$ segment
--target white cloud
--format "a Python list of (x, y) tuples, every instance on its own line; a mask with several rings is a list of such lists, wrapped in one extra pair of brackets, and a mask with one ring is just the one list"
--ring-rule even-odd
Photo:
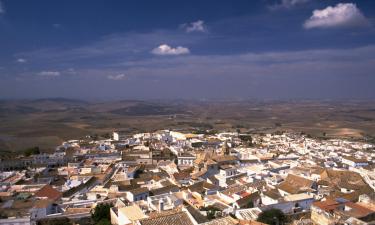
[(190, 50), (188, 48), (180, 46), (178, 46), (175, 48), (172, 47), (166, 44), (163, 44), (154, 49), (150, 52), (157, 55), (178, 55), (189, 54), (190, 52)]
[(369, 24), (369, 23), (365, 17), (355, 4), (351, 3), (340, 3), (333, 7), (331, 6), (321, 10), (314, 10), (312, 16), (303, 24), (306, 29), (316, 28), (320, 28), (343, 27), (352, 27), (365, 26)]
[(22, 58), (18, 58), (16, 61), (19, 63), (25, 63), (28, 61), (26, 59)]
[(308, 2), (311, 0), (282, 0), (281, 2), (270, 6), (268, 7), (272, 10), (283, 9), (290, 9), (298, 5), (300, 5)]
[(43, 72), (39, 72), (38, 75), (44, 77), (57, 77), (61, 75), (61, 73), (57, 71), (41, 71)]
[(122, 80), (126, 79), (126, 78), (125, 74), (120, 74), (116, 75), (109, 75), (107, 78), (111, 80)]
[(1, 1), (0, 2), (0, 14), (6, 13), (5, 12), (5, 10), (3, 5)]
[(184, 30), (189, 33), (192, 32), (206, 32), (206, 28), (204, 24), (204, 21), (200, 20), (194, 22), (192, 22), (188, 24), (183, 24), (182, 27), (186, 29)]

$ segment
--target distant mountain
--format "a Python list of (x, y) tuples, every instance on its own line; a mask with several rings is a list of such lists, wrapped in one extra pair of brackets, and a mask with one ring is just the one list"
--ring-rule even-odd
[(83, 100), (74, 99), (64, 98), (41, 98), (43, 99), (30, 100), (31, 102), (38, 103), (49, 103), (54, 102), (54, 103), (71, 104), (88, 104), (88, 102)]
[(184, 112), (180, 108), (168, 105), (152, 103), (139, 103), (134, 105), (122, 108), (117, 109), (110, 111), (112, 113), (121, 115), (134, 116), (140, 116), (159, 115), (166, 115), (179, 114)]
[(81, 110), (85, 108), (89, 103), (84, 101), (72, 99), (58, 98), (45, 98), (47, 99), (25, 100), (4, 100), (0, 101), (0, 115), (19, 114), (30, 114), (42, 112), (67, 111), (72, 110)]

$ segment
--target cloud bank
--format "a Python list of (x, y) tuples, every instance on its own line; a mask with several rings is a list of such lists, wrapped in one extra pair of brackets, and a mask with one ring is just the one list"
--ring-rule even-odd
[(356, 27), (365, 26), (369, 24), (368, 20), (365, 17), (355, 4), (351, 3), (340, 3), (333, 7), (331, 5), (324, 9), (320, 10), (314, 10), (312, 16), (303, 24), (306, 29), (318, 28), (322, 28), (345, 27)]
[[(170, 98), (175, 95), (184, 98), (216, 97), (233, 97), (286, 98), (298, 96), (302, 98), (311, 97), (333, 98), (338, 97), (366, 97), (375, 95), (374, 89), (371, 84), (375, 81), (372, 71), (375, 71), (375, 45), (358, 48), (309, 50), (281, 52), (274, 51), (258, 53), (254, 52), (226, 55), (187, 55), (183, 57), (151, 57), (131, 60), (125, 59), (109, 63), (92, 65), (88, 67), (76, 67), (76, 76), (69, 76), (62, 70), (45, 70), (38, 73), (47, 79), (41, 79), (37, 82), (23, 82), (11, 81), (16, 78), (12, 75), (0, 85), (4, 93), (21, 95), (8, 87), (14, 85), (25, 90), (39, 90), (43, 94), (47, 86), (54, 94), (58, 89), (64, 96), (99, 97), (107, 96), (108, 98), (119, 97)], [(26, 74), (21, 78), (25, 81), (32, 81), (37, 78)], [(61, 88), (67, 85), (75, 87), (66, 92)], [(116, 82), (104, 82), (112, 79)], [(128, 82), (118, 82), (124, 79)], [(58, 80), (52, 78), (60, 76)], [(145, 90), (139, 94), (140, 89)]]

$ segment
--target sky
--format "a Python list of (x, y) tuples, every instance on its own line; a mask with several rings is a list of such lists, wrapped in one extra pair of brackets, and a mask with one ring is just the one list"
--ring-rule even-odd
[(348, 1), (322, 0), (133, 0), (63, 0), (0, 0), (0, 99), (53, 98), (57, 97), (81, 99), (269, 99), (375, 99), (375, 0)]

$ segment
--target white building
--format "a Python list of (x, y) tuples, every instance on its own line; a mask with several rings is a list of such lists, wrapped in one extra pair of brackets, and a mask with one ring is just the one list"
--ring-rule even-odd
[(194, 161), (196, 158), (196, 157), (188, 153), (182, 153), (177, 156), (178, 162), (178, 166), (193, 166), (194, 162)]
[(113, 140), (118, 141), (120, 141), (126, 139), (125, 133), (123, 132), (113, 132)]
[(342, 159), (342, 163), (348, 165), (352, 167), (361, 167), (366, 166), (370, 163), (367, 162), (369, 161), (365, 159), (360, 159), (352, 157), (343, 157)]
[(148, 203), (149, 208), (156, 211), (172, 210), (173, 209), (180, 205), (184, 204), (183, 203), (182, 193), (178, 192), (176, 193), (167, 193), (159, 195), (148, 197), (147, 201)]
[(59, 213), (60, 211), (58, 206), (48, 199), (41, 199), (43, 200), (38, 200), (30, 210), (30, 216), (31, 220), (36, 220), (44, 218), (51, 214)]
[(133, 206), (121, 207), (115, 207), (111, 208), (110, 215), (111, 213), (111, 224), (116, 225), (128, 225), (133, 224), (138, 220), (147, 218), (147, 217), (139, 207), (138, 205), (131, 205)]
[(136, 201), (147, 200), (147, 199), (149, 195), (149, 190), (147, 188), (143, 187), (144, 188), (139, 188), (131, 190), (127, 192), (126, 193), (126, 197), (128, 201), (132, 202)]

